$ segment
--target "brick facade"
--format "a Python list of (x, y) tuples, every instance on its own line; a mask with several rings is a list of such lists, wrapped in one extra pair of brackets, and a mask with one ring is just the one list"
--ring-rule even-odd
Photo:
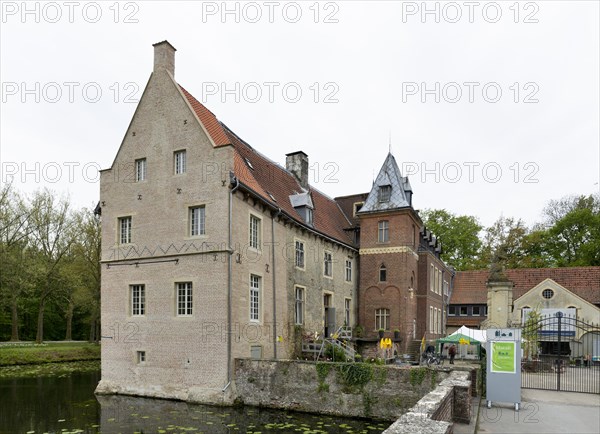
[[(442, 306), (441, 297), (424, 292), (428, 277), (421, 277), (421, 264), (437, 263), (442, 269), (437, 242), (431, 240), (412, 204), (412, 191), (407, 179), (402, 178), (390, 153), (384, 164), (394, 177), (387, 201), (374, 200), (375, 192), (334, 200), (307, 185), (308, 156), (300, 151), (289, 154), (287, 171), (261, 154), (233, 133), (174, 79), (174, 48), (166, 41), (155, 45), (155, 63), (153, 72), (111, 167), (101, 172), (99, 208), (102, 218), (102, 379), (97, 390), (101, 393), (122, 393), (218, 403), (230, 402), (233, 359), (246, 357), (284, 359), (297, 355), (297, 333), (330, 335), (341, 325), (364, 326), (366, 337), (376, 343), (375, 309), (390, 309), (386, 337), (392, 337), (394, 328), (401, 331), (401, 350), (405, 350), (411, 340), (420, 339), (429, 319), (428, 305)], [(379, 241), (379, 221), (387, 221), (389, 239)], [(302, 244), (303, 262), (298, 265), (296, 243)], [(355, 209), (355, 200), (365, 204), (364, 212)], [(386, 266), (386, 279), (380, 280), (381, 265)]]

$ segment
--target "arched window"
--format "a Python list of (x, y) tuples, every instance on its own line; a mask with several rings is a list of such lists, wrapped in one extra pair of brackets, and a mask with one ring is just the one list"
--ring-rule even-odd
[(383, 263), (380, 267), (379, 272), (379, 280), (380, 282), (384, 282), (387, 281), (387, 270), (384, 264)]

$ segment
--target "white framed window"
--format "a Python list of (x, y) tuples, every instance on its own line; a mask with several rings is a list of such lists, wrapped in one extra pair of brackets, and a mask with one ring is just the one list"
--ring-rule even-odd
[(194, 236), (205, 235), (205, 206), (196, 206), (189, 208), (189, 235)]
[(191, 316), (193, 313), (193, 301), (192, 282), (182, 282), (180, 283), (176, 283), (177, 299), (177, 316)]
[(434, 291), (435, 270), (435, 268), (433, 264), (431, 264), (430, 267), (430, 283), (429, 281), (430, 291)]
[(253, 215), (250, 215), (249, 226), (249, 241), (250, 247), (259, 250), (261, 243), (261, 219)]
[(295, 242), (295, 266), (299, 268), (304, 269), (305, 267), (305, 249), (304, 242), (297, 240)]
[(389, 221), (385, 220), (381, 221), (379, 221), (378, 226), (378, 242), (381, 243), (389, 242)]
[(126, 217), (121, 217), (118, 219), (119, 233), (119, 244), (128, 244), (132, 242), (132, 219), (131, 215)]
[(146, 360), (146, 352), (144, 351), (137, 351), (136, 358), (137, 356), (137, 363), (140, 364), (144, 363)]
[(438, 275), (439, 273), (438, 280), (438, 288), (437, 288), (439, 296), (440, 295), (442, 295), (443, 274), (443, 273), (441, 269), (438, 269)]
[(131, 314), (133, 316), (141, 316), (145, 315), (145, 285), (139, 284), (134, 285), (130, 285)]
[(468, 314), (468, 306), (460, 306), (459, 309), (460, 316), (467, 316)]
[(256, 275), (251, 274), (250, 277), (249, 305), (249, 313), (250, 321), (260, 321), (260, 293), (261, 277)]
[(304, 325), (304, 314), (305, 292), (305, 288), (297, 286), (295, 288), (295, 324), (300, 325)]
[(345, 310), (344, 311), (344, 316), (345, 326), (350, 326), (351, 324), (351, 299), (349, 298), (345, 298), (344, 305)]
[(144, 181), (146, 178), (147, 162), (146, 158), (141, 158), (143, 159), (139, 159), (135, 160), (135, 178), (136, 182)]
[(391, 185), (385, 185), (379, 187), (378, 201), (382, 203), (385, 202), (389, 202), (391, 195), (392, 189)]
[(177, 176), (177, 174), (182, 174), (186, 172), (186, 150), (180, 150), (174, 152), (174, 172)]
[(429, 331), (432, 332), (433, 332), (433, 319), (434, 313), (433, 308), (431, 305), (429, 311), (430, 315), (429, 316)]
[(379, 308), (375, 310), (375, 329), (378, 330), (380, 329), (389, 330), (389, 322), (390, 310), (385, 308)]
[(480, 306), (472, 306), (472, 316), (479, 316), (481, 315), (481, 311)]
[(345, 279), (347, 282), (351, 282), (352, 280), (352, 261), (348, 259), (346, 259), (345, 264)]
[(328, 277), (332, 277), (332, 253), (328, 251), (324, 251), (324, 275)]

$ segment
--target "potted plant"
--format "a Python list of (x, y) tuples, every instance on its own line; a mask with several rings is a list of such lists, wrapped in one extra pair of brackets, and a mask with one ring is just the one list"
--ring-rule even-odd
[(384, 336), (384, 332), (386, 331), (382, 328), (378, 329), (379, 338), (382, 339)]
[(364, 332), (364, 328), (360, 325), (358, 325), (354, 328), (354, 332), (355, 337), (359, 338), (363, 336)]
[(394, 340), (398, 341), (399, 339), (400, 341), (400, 330), (398, 329), (394, 329), (393, 334), (394, 332)]

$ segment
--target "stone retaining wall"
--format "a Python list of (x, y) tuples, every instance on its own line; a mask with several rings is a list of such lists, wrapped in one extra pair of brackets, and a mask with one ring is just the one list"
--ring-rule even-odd
[(362, 363), (348, 364), (322, 362), (318, 363), (299, 361), (235, 359), (235, 392), (238, 402), (250, 405), (353, 417), (365, 417), (382, 420), (395, 420), (418, 403), (421, 398), (437, 387), (440, 381), (445, 380), (450, 376), (450, 370), (446, 368), (438, 368), (383, 366)]
[(470, 423), (472, 407), (471, 400), (471, 372), (460, 372), (454, 371), (432, 391), (423, 397), (417, 404), (404, 414), (386, 430), (383, 434), (452, 434), (452, 422)]

